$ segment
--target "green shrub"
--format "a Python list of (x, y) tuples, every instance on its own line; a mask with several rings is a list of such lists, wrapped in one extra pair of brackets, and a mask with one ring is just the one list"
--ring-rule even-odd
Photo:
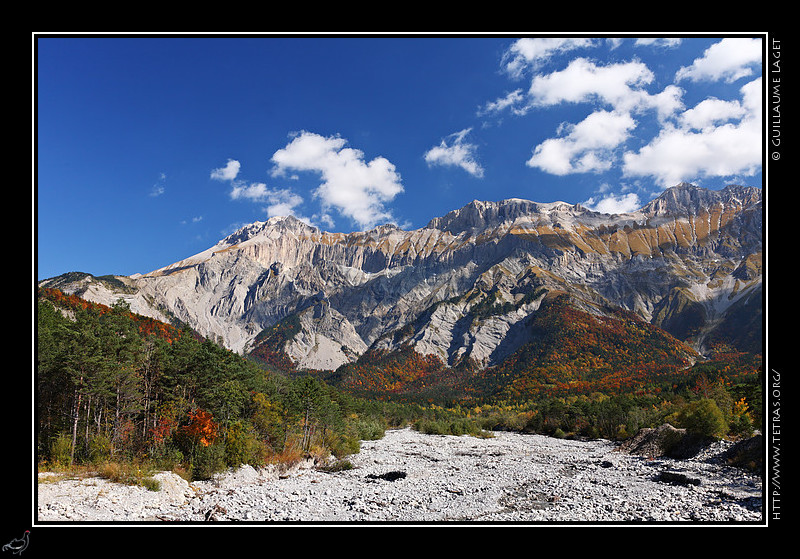
[(752, 419), (749, 415), (740, 415), (733, 418), (730, 423), (729, 428), (731, 434), (737, 437), (744, 438), (751, 437), (754, 432), (754, 427)]
[(332, 433), (325, 441), (325, 445), (333, 456), (340, 458), (348, 455), (357, 454), (360, 450), (360, 439), (354, 436), (338, 433)]
[(166, 470), (173, 470), (180, 467), (184, 463), (185, 459), (184, 454), (172, 444), (161, 444), (152, 446), (149, 453), (150, 460), (157, 469)]
[(481, 427), (477, 421), (463, 418), (457, 419), (440, 419), (436, 420), (428, 419), (420, 419), (414, 425), (414, 429), (424, 434), (441, 435), (452, 435), (456, 436), (465, 435), (469, 435), (479, 437), (487, 436), (487, 434)]
[(319, 467), (319, 470), (331, 473), (342, 471), (350, 470), (354, 468), (353, 464), (348, 460), (338, 460), (332, 464), (324, 466)]
[(108, 460), (111, 456), (112, 452), (112, 443), (110, 438), (105, 435), (99, 434), (92, 437), (89, 441), (89, 459), (92, 464), (97, 465)]
[(64, 468), (71, 465), (71, 456), (72, 444), (70, 436), (65, 433), (60, 433), (52, 440), (50, 448), (50, 459), (53, 466), (57, 468)]
[(378, 418), (366, 417), (368, 418), (359, 418), (353, 421), (351, 425), (356, 437), (360, 440), (379, 440), (384, 436), (386, 428), (386, 421)]
[(709, 437), (719, 439), (725, 436), (728, 430), (728, 426), (723, 413), (714, 401), (708, 398), (704, 398), (689, 403), (680, 410), (677, 415), (677, 419), (679, 426), (686, 429), (688, 433), (704, 437)]
[(191, 465), (192, 479), (196, 481), (199, 480), (208, 480), (215, 474), (225, 470), (226, 466), (225, 459), (225, 444), (212, 444), (207, 446), (198, 445), (193, 454), (193, 460)]
[(150, 476), (152, 472), (149, 467), (136, 463), (104, 462), (98, 469), (98, 475), (113, 482), (129, 485), (136, 485), (144, 487), (152, 491), (156, 491), (160, 490), (160, 482)]
[(243, 464), (248, 464), (256, 466), (264, 465), (266, 451), (263, 443), (260, 442), (256, 434), (250, 426), (241, 421), (232, 424), (228, 427), (224, 444), (226, 465), (232, 467), (237, 467)]
[(424, 434), (435, 435), (445, 435), (450, 434), (449, 430), (449, 426), (444, 423), (446, 422), (426, 419), (419, 419), (414, 425), (414, 429)]
[(151, 477), (146, 477), (141, 480), (141, 485), (147, 489), (151, 491), (158, 492), (161, 488), (161, 482)]

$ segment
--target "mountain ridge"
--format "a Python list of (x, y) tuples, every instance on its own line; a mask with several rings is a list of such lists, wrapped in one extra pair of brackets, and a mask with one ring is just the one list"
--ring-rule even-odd
[(412, 234), (416, 231), (434, 229), (457, 236), (499, 226), (519, 218), (535, 215), (554, 217), (554, 222), (564, 224), (566, 216), (621, 216), (617, 218), (610, 217), (612, 223), (668, 215), (687, 215), (687, 210), (693, 215), (701, 208), (707, 209), (713, 204), (729, 205), (733, 202), (742, 205), (753, 205), (761, 202), (761, 188), (730, 185), (721, 190), (702, 189), (688, 183), (682, 183), (666, 190), (659, 196), (636, 211), (618, 214), (604, 214), (587, 209), (580, 204), (571, 204), (561, 201), (542, 203), (519, 198), (512, 198), (498, 201), (474, 200), (461, 208), (449, 212), (443, 216), (432, 218), (424, 228), (406, 231), (393, 224), (384, 224), (367, 231), (341, 233), (324, 231), (291, 215), (273, 217), (265, 221), (257, 221), (246, 225), (233, 232), (208, 249), (188, 258), (144, 274), (151, 275), (210, 257), (215, 253), (252, 240), (257, 236), (283, 233), (313, 235), (328, 243), (338, 242), (355, 243), (372, 236), (384, 236), (388, 233)]
[[(116, 276), (114, 281), (62, 281), (59, 285), (90, 300), (107, 304), (122, 296), (135, 312), (165, 321), (181, 321), (237, 352), (248, 353), (255, 348), (257, 335), (289, 317), (297, 317), (300, 328), (283, 349), (300, 368), (332, 370), (356, 360), (370, 348), (392, 350), (407, 344), (423, 355), (434, 355), (449, 367), (469, 360), (483, 367), (499, 364), (526, 343), (523, 325), (536, 313), (542, 301), (533, 294), (558, 291), (569, 295), (576, 307), (601, 316), (604, 308), (617, 307), (633, 313), (704, 352), (715, 343), (730, 343), (730, 331), (759, 326), (743, 320), (742, 308), (760, 308), (762, 268), (762, 189), (732, 185), (714, 191), (683, 183), (669, 189), (637, 211), (624, 214), (604, 214), (563, 202), (540, 203), (519, 199), (490, 202), (477, 200), (432, 220), (424, 228), (408, 231), (386, 224), (365, 232), (328, 233), (290, 216), (245, 225), (205, 251), (140, 276)], [(760, 336), (751, 334), (748, 350), (758, 350)], [(731, 330), (728, 312), (735, 311), (739, 326)], [(39, 283), (55, 287), (58, 278)]]

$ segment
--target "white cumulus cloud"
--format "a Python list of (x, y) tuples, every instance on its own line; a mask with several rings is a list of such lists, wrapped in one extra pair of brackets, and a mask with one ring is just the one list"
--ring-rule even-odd
[(478, 116), (501, 112), (506, 109), (516, 114), (523, 115), (529, 109), (523, 104), (524, 96), (522, 89), (517, 89), (494, 101), (487, 102), (484, 106), (477, 111)]
[(754, 74), (754, 68), (762, 64), (762, 40), (757, 38), (725, 38), (708, 48), (704, 53), (703, 57), (697, 59), (689, 66), (680, 68), (675, 77), (679, 81), (685, 79), (693, 81), (710, 80), (714, 81), (721, 80), (731, 82)]
[(504, 57), (504, 68), (511, 76), (519, 76), (524, 69), (531, 66), (535, 67), (555, 54), (567, 52), (579, 48), (592, 46), (595, 40), (587, 38), (576, 38), (545, 37), (541, 38), (521, 38), (514, 42), (508, 50)]
[[(708, 97), (687, 108), (684, 99), (689, 97), (686, 88), (699, 81), (726, 83), (758, 74), (762, 59), (762, 39), (733, 37), (718, 40), (692, 62), (676, 71), (672, 84), (658, 80), (650, 67), (639, 59), (621, 60), (604, 64), (582, 54), (556, 69), (543, 70), (547, 64), (561, 60), (553, 55), (602, 44), (593, 41), (570, 42), (559, 38), (529, 39), (513, 42), (503, 59), (503, 68), (516, 77), (522, 76), (522, 70), (532, 70), (528, 88), (517, 88), (505, 96), (486, 104), (479, 114), (486, 115), (507, 111), (518, 116), (558, 106), (575, 112), (587, 108), (583, 115), (569, 117), (572, 123), (562, 124), (550, 137), (537, 141), (527, 165), (555, 175), (604, 171), (617, 167), (625, 177), (650, 177), (665, 186), (706, 177), (731, 177), (756, 174), (761, 168), (761, 80), (756, 78), (740, 89), (740, 99)], [(662, 53), (681, 45), (685, 41), (657, 38), (635, 39), (636, 47), (660, 48)], [(635, 203), (633, 196), (620, 196), (603, 202), (606, 208)]]
[(302, 171), (318, 173), (323, 181), (314, 191), (314, 197), (320, 201), (324, 215), (329, 216), (329, 210), (334, 209), (363, 228), (370, 228), (380, 223), (394, 220), (392, 213), (384, 206), (404, 190), (394, 165), (382, 156), (366, 161), (362, 151), (348, 147), (346, 140), (338, 136), (325, 137), (315, 133), (303, 131), (298, 134), (283, 148), (276, 151), (271, 158), (274, 165), (273, 176), (283, 176), (288, 171)]
[(707, 100), (686, 111), (677, 119), (677, 123), (665, 126), (655, 138), (636, 152), (629, 152), (624, 155), (623, 171), (626, 176), (653, 176), (662, 186), (670, 186), (682, 181), (690, 181), (700, 177), (715, 176), (753, 175), (761, 169), (762, 163), (761, 137), (762, 133), (761, 101), (762, 95), (762, 82), (759, 78), (750, 82), (741, 88), (742, 98), (740, 102), (723, 103)]
[(613, 150), (625, 141), (636, 124), (629, 114), (609, 111), (596, 111), (577, 124), (563, 126), (569, 132), (562, 137), (547, 139), (536, 147), (531, 158), (527, 161), (527, 165), (557, 175), (563, 175), (580, 172), (599, 172), (611, 168)]
[(460, 167), (470, 174), (476, 177), (483, 177), (484, 171), (480, 164), (477, 161), (475, 157), (476, 146), (465, 141), (465, 137), (472, 130), (468, 128), (455, 133), (442, 140), (440, 144), (427, 151), (424, 156), (425, 161), (430, 165), (439, 165)]
[(736, 101), (726, 101), (714, 98), (709, 98), (704, 100), (691, 109), (685, 111), (679, 118), (681, 125), (687, 128), (693, 128), (699, 130), (705, 129), (733, 119), (740, 119), (746, 114), (746, 110), (740, 102)]
[(634, 90), (651, 82), (655, 76), (642, 62), (631, 62), (611, 64), (606, 66), (599, 66), (587, 59), (579, 58), (574, 60), (563, 70), (535, 76), (532, 81), (528, 93), (532, 104), (536, 106), (549, 106), (565, 102), (576, 103), (598, 100), (613, 107), (627, 110), (633, 108), (643, 97)]
[(637, 46), (648, 46), (661, 47), (668, 48), (675, 47), (681, 44), (682, 40), (681, 38), (650, 38), (647, 37), (643, 38), (637, 38), (635, 42)]
[(637, 194), (632, 193), (618, 195), (610, 194), (598, 200), (593, 197), (585, 201), (583, 205), (595, 211), (603, 213), (612, 214), (629, 213), (637, 210), (641, 207), (641, 203)]
[(297, 207), (301, 205), (304, 201), (302, 197), (288, 189), (274, 189), (261, 182), (254, 182), (249, 184), (237, 178), (241, 169), (240, 161), (229, 159), (225, 167), (216, 169), (211, 172), (211, 178), (217, 180), (231, 182), (231, 188), (229, 195), (232, 200), (244, 200), (256, 203), (262, 203), (266, 204), (263, 210), (268, 217), (293, 215), (299, 219), (310, 223), (309, 219), (304, 217), (297, 212)]
[(211, 173), (211, 179), (226, 181), (234, 180), (238, 175), (241, 166), (239, 161), (231, 159), (229, 159), (225, 167), (214, 169)]
[(242, 184), (234, 184), (230, 193), (231, 199), (245, 199), (256, 202), (262, 202), (267, 204), (264, 209), (268, 217), (293, 215), (301, 219), (308, 220), (297, 214), (296, 208), (303, 203), (303, 198), (297, 194), (288, 189), (269, 189), (265, 183), (253, 183), (248, 185)]
[(634, 116), (653, 110), (660, 121), (665, 121), (683, 108), (683, 89), (670, 84), (657, 93), (650, 93), (644, 88), (653, 82), (654, 74), (643, 62), (634, 61), (600, 65), (586, 58), (575, 58), (563, 69), (533, 76), (527, 91), (518, 90), (504, 98), (486, 105), (485, 111), (509, 109), (521, 116), (532, 109), (546, 108), (562, 104), (595, 106), (595, 110), (578, 123), (562, 125), (560, 134), (539, 143), (534, 149), (532, 157), (527, 161), (527, 165), (555, 175), (606, 171), (618, 162), (617, 149), (629, 139), (638, 122)]

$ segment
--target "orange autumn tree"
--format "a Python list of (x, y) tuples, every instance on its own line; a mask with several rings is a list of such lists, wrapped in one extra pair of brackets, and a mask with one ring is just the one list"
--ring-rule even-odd
[(193, 441), (201, 444), (206, 447), (213, 444), (217, 436), (218, 428), (211, 413), (200, 409), (189, 412), (189, 424), (182, 428), (183, 432)]

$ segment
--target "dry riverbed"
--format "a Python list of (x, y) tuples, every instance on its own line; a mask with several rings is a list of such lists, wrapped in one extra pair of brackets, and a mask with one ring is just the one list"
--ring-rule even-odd
[(100, 478), (41, 480), (38, 486), (38, 522), (70, 523), (83, 521), (124, 522), (201, 522), (436, 523), (559, 522), (600, 523), (627, 522), (670, 522), (759, 523), (762, 519), (762, 478), (743, 469), (725, 465), (719, 458), (729, 443), (715, 443), (690, 460), (676, 460), (626, 454), (610, 441), (577, 441), (501, 432), (489, 438), (424, 435), (410, 429), (389, 430), (381, 440), (362, 442), (360, 453), (349, 457), (354, 469), (326, 473), (306, 463), (288, 472), (244, 467), (207, 481), (190, 483), (167, 471), (154, 476), (162, 483), (159, 491), (117, 484)]

